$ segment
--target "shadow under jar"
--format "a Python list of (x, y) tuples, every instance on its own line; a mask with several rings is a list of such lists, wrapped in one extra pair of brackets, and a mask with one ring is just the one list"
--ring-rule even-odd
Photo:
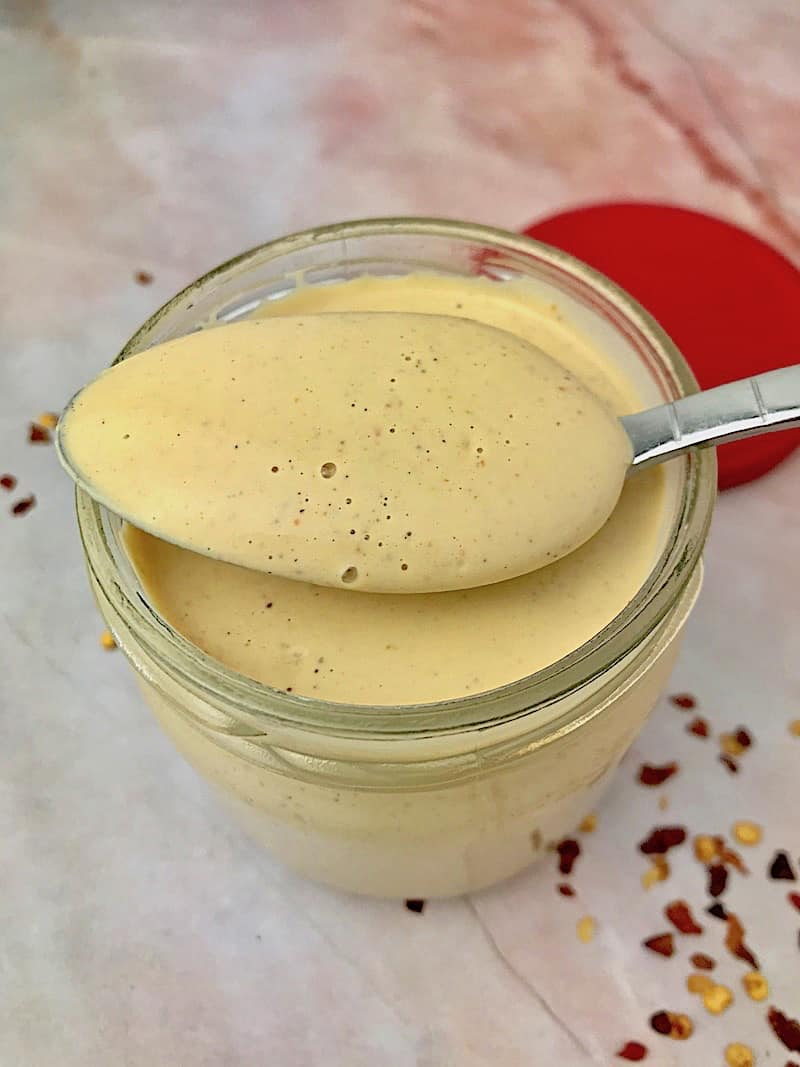
[[(445, 896), (477, 890), (521, 871), (593, 809), (663, 689), (701, 581), (701, 554), (715, 498), (716, 462), (711, 450), (679, 458), (668, 465), (665, 526), (661, 553), (637, 594), (609, 624), (581, 647), (544, 669), (487, 692), (429, 704), (373, 707), (332, 703), (272, 688), (236, 674), (189, 642), (155, 612), (124, 551), (120, 520), (78, 490), (77, 513), (91, 584), (104, 618), (137, 674), (145, 699), (178, 749), (234, 811), (247, 830), (293, 870), (346, 891), (399, 898)], [(243, 318), (303, 285), (316, 285), (363, 276), (431, 271), (457, 277), (484, 275), (499, 284), (521, 278), (562, 309), (634, 383), (646, 407), (695, 391), (696, 381), (679, 353), (656, 323), (624, 292), (582, 263), (545, 245), (492, 228), (428, 219), (380, 219), (329, 226), (283, 238), (248, 252), (199, 279), (158, 311), (127, 344), (117, 360), (193, 330)]]

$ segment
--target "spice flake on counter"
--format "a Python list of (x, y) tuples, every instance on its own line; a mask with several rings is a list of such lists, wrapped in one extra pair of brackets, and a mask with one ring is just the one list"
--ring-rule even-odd
[(740, 727), (734, 732), (721, 734), (719, 739), (721, 750), (727, 755), (733, 757), (739, 757), (752, 746), (753, 742), (752, 737), (745, 727)]
[(734, 999), (732, 991), (727, 986), (716, 984), (712, 984), (712, 988), (705, 990), (702, 994), (702, 1001), (705, 1008), (710, 1014), (717, 1015), (724, 1013), (732, 1004)]
[(0, 487), (7, 491), (13, 491), (17, 484), (17, 478), (10, 474), (5, 474), (0, 477)]
[(754, 1067), (755, 1061), (754, 1053), (750, 1047), (739, 1042), (735, 1042), (728, 1045), (725, 1050), (725, 1062), (728, 1067)]
[(710, 728), (708, 723), (704, 718), (697, 716), (686, 727), (687, 731), (696, 736), (705, 739), (709, 737), (710, 733)]
[(712, 835), (703, 834), (696, 835), (693, 841), (693, 849), (696, 859), (703, 864), (708, 864), (717, 857), (717, 847), (715, 838)]
[(787, 900), (800, 912), (800, 893), (792, 892), (787, 893)]
[(789, 731), (792, 736), (796, 737), (800, 737), (800, 719), (796, 719), (791, 721), (789, 725)]
[(727, 921), (728, 914), (724, 906), (721, 902), (718, 902), (706, 908), (706, 912), (716, 918)]
[(698, 970), (709, 971), (713, 970), (716, 966), (716, 961), (711, 957), (703, 953), (698, 952), (691, 955), (690, 960), (691, 964)]
[(591, 833), (596, 830), (598, 823), (597, 814), (591, 813), (585, 816), (579, 825), (579, 832), (584, 833)]
[(560, 895), (567, 897), (571, 897), (575, 896), (575, 891), (573, 887), (567, 883), (559, 883), (557, 886), (557, 890)]
[(32, 421), (28, 427), (28, 432), (27, 439), (29, 443), (36, 444), (48, 444), (52, 442), (52, 436), (48, 428), (40, 425)]
[(578, 938), (582, 943), (587, 944), (594, 938), (596, 926), (594, 918), (588, 915), (578, 920), (576, 927), (576, 931)]
[(670, 874), (670, 867), (668, 862), (663, 855), (655, 854), (652, 857), (652, 862), (649, 868), (644, 871), (641, 877), (641, 883), (644, 889), (648, 890), (657, 883), (666, 880)]
[(107, 651), (110, 651), (117, 648), (117, 643), (112, 633), (108, 630), (104, 630), (101, 634), (99, 640), (101, 647)]
[(727, 911), (726, 917), (727, 927), (724, 940), (725, 946), (733, 956), (746, 962), (755, 970), (759, 969), (758, 959), (744, 942), (745, 931), (743, 925), (736, 914)]
[(637, 1041), (628, 1041), (617, 1051), (616, 1056), (621, 1059), (631, 1062), (640, 1062), (646, 1058), (648, 1053), (647, 1047), (643, 1044)]
[(791, 1052), (800, 1052), (800, 1022), (787, 1016), (773, 1005), (769, 1010), (767, 1016), (769, 1024), (777, 1037)]
[(674, 955), (675, 949), (673, 936), (671, 932), (667, 932), (645, 939), (642, 943), (645, 948), (655, 953), (668, 958)]
[(769, 867), (769, 877), (774, 880), (785, 880), (796, 881), (796, 875), (791, 864), (790, 858), (786, 852), (782, 850), (777, 850)]
[(559, 856), (559, 870), (562, 874), (567, 875), (571, 874), (573, 869), (574, 864), (581, 852), (581, 847), (577, 840), (570, 838), (565, 838), (557, 844), (556, 849)]
[(708, 866), (708, 883), (707, 890), (709, 895), (714, 898), (720, 897), (727, 887), (728, 877), (728, 870), (721, 864), (718, 863)]
[(695, 697), (687, 693), (681, 693), (669, 697), (670, 703), (674, 706), (684, 710), (690, 710), (696, 707), (697, 701)]
[(685, 828), (680, 826), (660, 826), (654, 828), (648, 836), (639, 845), (639, 851), (646, 855), (658, 854), (663, 855), (673, 848), (683, 844), (687, 836)]
[(16, 517), (22, 516), (28, 513), (36, 504), (36, 498), (34, 494), (29, 494), (29, 496), (19, 500), (12, 505), (11, 514)]
[(728, 847), (723, 836), (719, 835), (699, 834), (693, 839), (693, 849), (695, 857), (699, 862), (708, 867), (715, 863), (720, 864), (724, 867), (730, 865), (743, 875), (747, 875), (749, 871), (742, 858), (736, 851)]
[(748, 875), (749, 871), (740, 854), (734, 850), (727, 847), (723, 837), (718, 837), (714, 839), (718, 844), (718, 855), (720, 862), (724, 865), (730, 865), (740, 873), (744, 875)]
[(761, 827), (754, 823), (747, 820), (740, 820), (734, 824), (732, 831), (734, 838), (741, 844), (748, 846), (754, 846), (760, 843), (763, 835)]
[(693, 1032), (694, 1027), (689, 1017), (685, 1014), (661, 1011), (653, 1014), (650, 1019), (650, 1024), (654, 1031), (662, 1035), (667, 1036), (674, 1040), (686, 1040)]
[(656, 765), (644, 763), (640, 766), (638, 774), (638, 780), (640, 784), (651, 787), (658, 787), (678, 772), (678, 766), (677, 762), (673, 761), (662, 765)]
[(60, 416), (54, 412), (43, 412), (34, 420), (38, 425), (50, 430), (56, 429)]
[(741, 979), (743, 988), (749, 997), (755, 1001), (761, 1001), (766, 999), (769, 994), (769, 984), (765, 976), (758, 971), (754, 970), (744, 975)]
[(736, 761), (730, 756), (726, 754), (719, 754), (719, 760), (727, 769), (732, 774), (737, 774), (739, 770), (739, 767)]
[(134, 279), (136, 283), (142, 286), (149, 286), (154, 280), (154, 275), (149, 271), (141, 269), (134, 272)]
[(422, 899), (405, 899), (405, 905), (406, 909), (414, 913), (419, 914), (423, 913), (426, 901)]
[(691, 974), (687, 977), (686, 984), (688, 992), (695, 994), (703, 994), (714, 988), (715, 984), (713, 980), (706, 974)]
[(704, 929), (694, 918), (688, 903), (684, 900), (676, 900), (667, 904), (664, 909), (665, 916), (675, 927), (681, 933), (688, 935), (699, 935), (703, 933)]

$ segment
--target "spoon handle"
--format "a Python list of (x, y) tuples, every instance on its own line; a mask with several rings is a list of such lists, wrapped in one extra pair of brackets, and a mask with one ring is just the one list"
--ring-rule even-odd
[(800, 363), (688, 396), (674, 402), (622, 417), (621, 421), (633, 444), (632, 468), (640, 469), (693, 448), (717, 444), (772, 431), (800, 426)]

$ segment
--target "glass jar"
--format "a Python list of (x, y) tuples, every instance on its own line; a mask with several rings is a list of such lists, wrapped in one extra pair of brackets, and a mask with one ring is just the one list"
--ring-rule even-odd
[[(700, 586), (702, 550), (715, 498), (716, 464), (712, 450), (672, 460), (668, 473), (670, 511), (661, 556), (636, 596), (612, 622), (577, 650), (537, 673), (486, 693), (420, 706), (370, 707), (330, 703), (277, 690), (238, 675), (190, 644), (154, 612), (120, 544), (120, 519), (77, 491), (78, 519), (92, 587), (106, 621), (136, 672), (145, 698), (177, 748), (217, 790), (247, 828), (281, 860), (304, 875), (348, 891), (408, 899), (470, 892), (517, 873), (575, 827), (596, 804), (625, 752), (653, 708), (677, 654), (679, 636)], [(502, 281), (524, 277), (552, 299), (620, 365), (649, 405), (696, 390), (696, 381), (675, 347), (648, 314), (610, 281), (566, 254), (528, 239), (488, 227), (426, 219), (382, 219), (329, 226), (280, 239), (243, 254), (198, 280), (158, 311), (127, 344), (117, 360), (168, 339), (250, 315), (264, 302), (279, 299), (298, 284), (313, 285), (369, 274), (399, 274), (422, 270), (460, 276), (480, 274)]]

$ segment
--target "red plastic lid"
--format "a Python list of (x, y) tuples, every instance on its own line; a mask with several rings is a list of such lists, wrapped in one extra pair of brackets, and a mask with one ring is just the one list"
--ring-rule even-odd
[[(703, 389), (796, 362), (800, 356), (800, 273), (791, 262), (760, 239), (728, 222), (694, 211), (666, 205), (636, 202), (597, 204), (571, 210), (530, 225), (522, 232), (571, 253), (605, 274), (635, 297), (663, 326), (690, 364)], [(781, 431), (725, 445), (718, 449), (720, 488), (725, 488), (755, 479), (776, 465), (800, 444), (799, 431)]]

